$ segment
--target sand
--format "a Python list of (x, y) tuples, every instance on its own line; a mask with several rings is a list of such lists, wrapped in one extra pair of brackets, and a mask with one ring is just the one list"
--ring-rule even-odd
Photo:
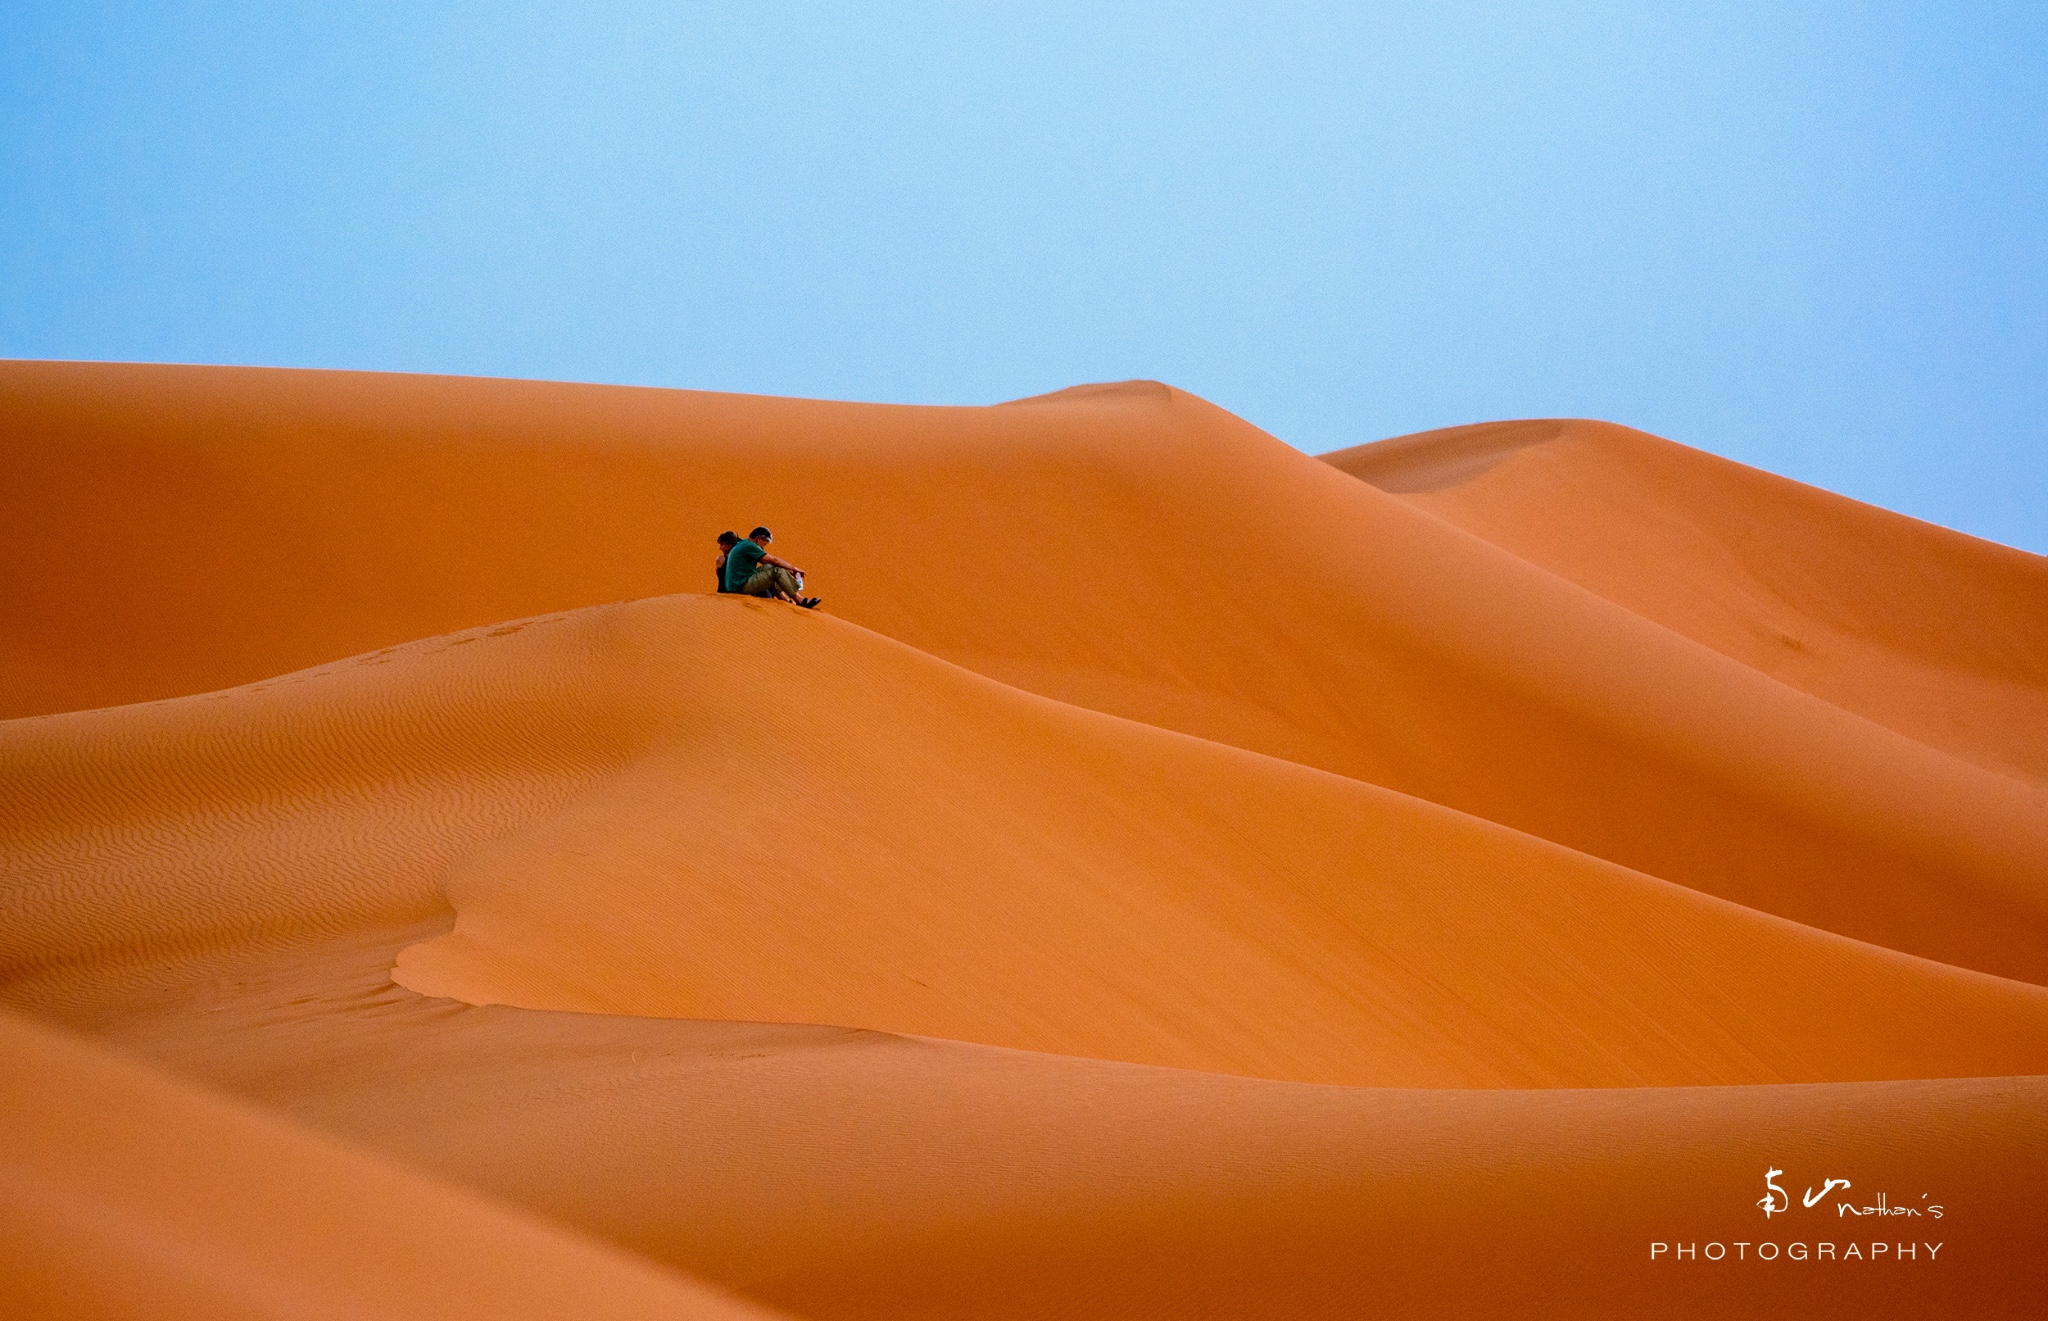
[[(9, 438), (0, 525), (0, 1000), (8, 1055), (0, 1283), (21, 1310), (99, 1315), (557, 1314), (566, 1288), (625, 1313), (961, 1316), (2031, 1314), (2048, 1114), (2048, 564), (1599, 422), (1504, 423), (1401, 438), (1313, 460), (1182, 391), (1130, 382), (982, 409), (875, 406), (523, 382), (232, 369), (0, 363)], [(823, 612), (709, 594), (712, 532), (762, 521), (828, 600)], [(1798, 1199), (1830, 1176), (1906, 1212), (1866, 1218)], [(1756, 1204), (1774, 1167), (1793, 1207), (1767, 1218)], [(136, 1160), (141, 1134), (192, 1133)]]

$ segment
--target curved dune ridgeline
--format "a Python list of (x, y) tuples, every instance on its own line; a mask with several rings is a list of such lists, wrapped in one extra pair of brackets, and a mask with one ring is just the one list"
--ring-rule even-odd
[(2048, 778), (2048, 746), (2037, 736), (2048, 718), (2048, 574), (2040, 557), (1924, 524), (1610, 423), (1557, 420), (1481, 424), (1377, 442), (1324, 456), (1325, 461), (1561, 577), (1784, 683), (1982, 768), (2040, 783)]
[[(76, 1294), (89, 1314), (517, 1314), (588, 1278), (619, 1315), (998, 1316), (1745, 1314), (1763, 1307), (2016, 1316), (2047, 1281), (2025, 1231), (2048, 1138), (2048, 566), (1607, 423), (1522, 421), (1419, 434), (1313, 459), (1166, 385), (1091, 386), (986, 409), (878, 406), (542, 383), (240, 369), (1, 363), (0, 980), (7, 1119), (0, 1127), (0, 1298), (30, 1313)], [(1817, 1239), (1825, 1209), (1763, 1216), (1764, 1170), (1815, 1183), (1836, 1172), (1915, 1211), (1827, 1232), (1947, 1246), (1862, 1271), (1738, 1264), (1685, 1274), (1652, 1242)], [(763, 522), (827, 600), (821, 612), (708, 593), (713, 533)], [(449, 1261), (446, 1297), (402, 1288), (419, 1255)]]

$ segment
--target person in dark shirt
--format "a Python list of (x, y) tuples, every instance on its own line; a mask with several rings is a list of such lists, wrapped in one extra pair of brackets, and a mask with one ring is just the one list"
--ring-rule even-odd
[(716, 592), (722, 594), (728, 591), (725, 580), (725, 571), (730, 551), (739, 540), (735, 532), (729, 530), (719, 534), (717, 541), (719, 548), (715, 566), (716, 578)]
[(768, 553), (767, 548), (772, 540), (772, 533), (767, 527), (756, 527), (748, 539), (737, 543), (727, 555), (724, 573), (724, 585), (727, 592), (783, 600), (808, 608), (815, 608), (822, 598), (800, 596), (804, 572), (792, 564)]

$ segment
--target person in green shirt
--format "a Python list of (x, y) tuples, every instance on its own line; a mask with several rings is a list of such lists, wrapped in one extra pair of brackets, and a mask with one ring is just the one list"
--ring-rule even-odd
[(724, 572), (724, 584), (726, 592), (784, 600), (805, 608), (815, 608), (822, 598), (800, 596), (804, 572), (792, 564), (768, 553), (767, 548), (772, 540), (772, 533), (767, 527), (755, 527), (747, 540), (739, 541), (727, 554)]

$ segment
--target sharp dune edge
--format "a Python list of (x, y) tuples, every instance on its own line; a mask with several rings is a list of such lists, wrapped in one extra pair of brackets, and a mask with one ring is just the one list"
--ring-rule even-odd
[[(1312, 460), (1194, 397), (1151, 383), (1088, 387), (987, 409), (889, 407), (522, 382), (235, 369), (0, 363), (0, 556), (0, 997), (20, 1015), (0, 1019), (0, 1300), (22, 1314), (931, 1316), (2032, 1315), (2048, 1274), (2035, 1249), (2048, 1119), (2048, 564), (1603, 423), (1540, 420), (1428, 432)], [(708, 594), (710, 533), (759, 518), (829, 598), (826, 615)], [(1905, 1261), (1757, 1262), (1751, 1243), (1941, 1243)], [(1834, 1174), (1923, 1215), (1847, 1219), (1797, 1198)], [(1745, 1243), (1742, 1261), (1652, 1258), (1652, 1242)], [(1795, 1209), (1763, 1216), (1764, 1170), (1784, 1169)]]

